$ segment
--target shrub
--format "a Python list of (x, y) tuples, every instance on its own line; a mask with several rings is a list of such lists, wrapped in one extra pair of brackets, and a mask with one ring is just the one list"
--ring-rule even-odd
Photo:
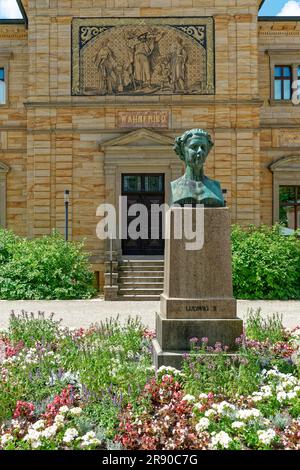
[(237, 298), (244, 299), (262, 299), (271, 300), (300, 299), (300, 242), (296, 235), (287, 236), (281, 235), (280, 226), (269, 227), (263, 226), (258, 228), (253, 226), (246, 230), (234, 225), (232, 232), (233, 272), (233, 279), (234, 293)]
[(276, 314), (271, 315), (264, 319), (261, 314), (261, 308), (254, 312), (251, 308), (248, 312), (246, 319), (247, 338), (260, 341), (264, 341), (269, 340), (273, 345), (274, 343), (286, 340), (286, 335), (284, 327), (282, 321), (282, 315)]
[(93, 285), (93, 274), (89, 269), (88, 254), (83, 252), (83, 243), (67, 242), (58, 233), (31, 240), (25, 239), (15, 236), (12, 232), (0, 229), (0, 298), (7, 300), (17, 300), (21, 299), (36, 300), (90, 298), (95, 292)]

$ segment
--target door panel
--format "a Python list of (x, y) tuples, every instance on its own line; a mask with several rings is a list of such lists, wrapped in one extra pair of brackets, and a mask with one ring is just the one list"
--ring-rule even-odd
[[(124, 255), (164, 255), (163, 227), (164, 219), (163, 214), (160, 213), (159, 220), (155, 222), (151, 217), (151, 206), (164, 204), (165, 199), (164, 186), (164, 175), (158, 174), (143, 174), (141, 175), (122, 175), (122, 195), (127, 197), (127, 212), (133, 204), (142, 204), (148, 209), (148, 239), (146, 240), (139, 238), (135, 241), (128, 236), (128, 226), (137, 216), (127, 217), (127, 239), (122, 241), (122, 251)], [(158, 225), (153, 227), (153, 234), (156, 238), (151, 238), (152, 232), (152, 228), (151, 223)]]

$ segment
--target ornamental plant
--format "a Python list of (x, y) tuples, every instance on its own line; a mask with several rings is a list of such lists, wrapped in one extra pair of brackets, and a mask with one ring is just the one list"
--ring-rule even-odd
[(50, 236), (46, 236), (30, 240), (16, 236), (10, 231), (0, 229), (0, 299), (10, 300), (67, 299), (91, 298), (95, 293), (93, 286), (93, 274), (89, 268), (88, 255), (84, 250), (84, 243), (66, 242), (62, 236), (55, 232)]
[(218, 343), (212, 348), (208, 347), (209, 338), (191, 338), (191, 352), (186, 357), (181, 371), (166, 366), (155, 371), (152, 365), (151, 343), (154, 333), (145, 329), (139, 320), (130, 319), (124, 324), (114, 320), (85, 329), (81, 328), (73, 330), (64, 327), (51, 316), (22, 313), (12, 315), (8, 330), (0, 334), (0, 450), (107, 450), (122, 449), (147, 450), (290, 450), (299, 450), (300, 396), (300, 375), (297, 367), (300, 351), (299, 326), (291, 331), (284, 329), (278, 316), (270, 317), (265, 324), (259, 312), (252, 312), (246, 324), (244, 335), (237, 339), (237, 354), (229, 356), (227, 347)]
[(283, 235), (280, 226), (277, 225), (273, 227), (263, 226), (260, 227), (250, 226), (247, 230), (238, 226), (234, 226), (232, 230), (232, 247), (233, 279), (234, 293), (236, 298), (243, 299), (289, 300), (294, 299), (300, 299), (300, 241), (296, 234), (288, 236)]

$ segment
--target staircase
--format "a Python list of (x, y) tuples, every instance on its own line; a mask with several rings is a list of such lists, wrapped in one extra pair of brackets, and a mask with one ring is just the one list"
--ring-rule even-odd
[(118, 297), (120, 300), (149, 301), (158, 301), (163, 290), (164, 274), (164, 260), (156, 260), (124, 259), (119, 263), (118, 274)]

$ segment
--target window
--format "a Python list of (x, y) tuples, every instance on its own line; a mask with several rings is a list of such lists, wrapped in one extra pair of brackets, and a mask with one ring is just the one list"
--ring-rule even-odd
[(291, 229), (297, 230), (300, 226), (300, 186), (280, 186), (279, 190), (280, 208), (279, 207), (280, 215), (280, 223)]
[(0, 67), (0, 105), (6, 104), (6, 76), (5, 69), (4, 67)]
[[(292, 68), (289, 66), (275, 66), (274, 75), (274, 100), (291, 100), (292, 90)], [(299, 69), (300, 71), (300, 66)]]
[(137, 174), (135, 175), (123, 175), (123, 184), (122, 188), (124, 193), (164, 193), (164, 175), (149, 174), (145, 174), (141, 175)]

